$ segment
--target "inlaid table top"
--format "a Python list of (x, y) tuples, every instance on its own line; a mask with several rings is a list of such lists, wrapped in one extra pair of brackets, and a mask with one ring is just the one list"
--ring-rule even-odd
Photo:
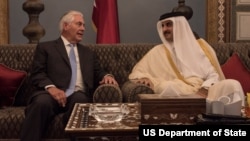
[(140, 122), (140, 115), (139, 104), (137, 103), (113, 103), (105, 104), (106, 105), (114, 106), (115, 105), (124, 104), (128, 107), (128, 111), (126, 115), (124, 115), (121, 121), (117, 122), (111, 122), (107, 123), (102, 122), (98, 122), (90, 113), (89, 107), (92, 105), (105, 105), (101, 103), (76, 103), (73, 110), (69, 120), (65, 129), (65, 132), (75, 136), (123, 136), (130, 135), (128, 136), (138, 135), (139, 126)]

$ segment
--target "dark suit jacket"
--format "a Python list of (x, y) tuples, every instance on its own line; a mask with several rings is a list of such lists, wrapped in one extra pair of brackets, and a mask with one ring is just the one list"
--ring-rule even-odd
[[(57, 39), (57, 40), (40, 43), (37, 46), (35, 51), (31, 74), (31, 81), (35, 88), (35, 94), (44, 93), (45, 86), (53, 84), (60, 89), (65, 91), (68, 87), (71, 77), (71, 69), (68, 55), (63, 42), (61, 38)], [(98, 83), (107, 73), (100, 67), (98, 60), (94, 52), (89, 49), (89, 48), (84, 46), (80, 44), (77, 44), (78, 54), (79, 54), (80, 66), (86, 91), (90, 94), (92, 94)]]

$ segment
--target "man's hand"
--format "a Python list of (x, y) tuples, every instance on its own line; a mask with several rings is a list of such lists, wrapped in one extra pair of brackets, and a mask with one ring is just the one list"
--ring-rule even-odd
[(202, 87), (201, 87), (196, 94), (200, 95), (206, 98), (208, 94), (208, 89), (206, 89)]
[(49, 87), (47, 90), (49, 93), (59, 104), (60, 105), (63, 107), (65, 107), (67, 98), (65, 92), (64, 91), (59, 89), (55, 87)]
[(118, 85), (117, 81), (114, 79), (115, 78), (110, 75), (105, 75), (101, 81), (98, 83), (103, 84), (111, 84)]
[(146, 78), (142, 78), (140, 79), (135, 79), (134, 82), (137, 83), (143, 84), (149, 86), (151, 88), (153, 88), (153, 84), (150, 79)]

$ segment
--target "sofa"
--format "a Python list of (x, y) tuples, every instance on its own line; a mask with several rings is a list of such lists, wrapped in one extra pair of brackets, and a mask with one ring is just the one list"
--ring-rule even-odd
[[(97, 88), (93, 95), (93, 102), (111, 103), (114, 102), (136, 102), (138, 94), (144, 93), (153, 95), (154, 91), (145, 85), (132, 83), (128, 80), (128, 76), (134, 66), (147, 52), (149, 50), (157, 44), (155, 43), (123, 43), (119, 44), (84, 44), (95, 51), (99, 59), (101, 66), (108, 72), (114, 75), (119, 84), (119, 88), (113, 85), (102, 85)], [(31, 68), (31, 63), (33, 59), (33, 54), (37, 44), (5, 44), (0, 46), (0, 63), (11, 69), (18, 71), (27, 72), (25, 78), (16, 91), (11, 105), (1, 107), (0, 112), (0, 140), (18, 140), (20, 133), (20, 129), (24, 116), (24, 110), (31, 91), (31, 86), (29, 76), (29, 72)], [(229, 58), (236, 52), (246, 70), (244, 73), (249, 74), (250, 66), (250, 43), (214, 43), (210, 45), (215, 49), (219, 61), (222, 66), (228, 62)], [(43, 139), (50, 140), (67, 140), (69, 136), (64, 133), (64, 128), (61, 122), (62, 114), (60, 114), (52, 121), (46, 134)], [(1, 79), (0, 80), (0, 84), (3, 83)], [(3, 92), (0, 96), (4, 95)], [(233, 72), (236, 74), (239, 72)]]

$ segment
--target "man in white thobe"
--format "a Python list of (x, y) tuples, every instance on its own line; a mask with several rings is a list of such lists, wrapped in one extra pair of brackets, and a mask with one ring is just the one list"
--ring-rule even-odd
[(162, 96), (177, 95), (181, 95), (200, 94), (206, 97), (208, 102), (216, 100), (223, 96), (233, 95), (234, 100), (242, 100), (242, 106), (244, 106), (244, 94), (241, 85), (238, 81), (230, 79), (225, 79), (224, 75), (222, 71), (214, 50), (206, 41), (201, 38), (197, 39), (192, 31), (188, 22), (182, 13), (177, 12), (173, 13), (167, 13), (162, 15), (157, 23), (157, 29), (162, 43), (152, 48), (134, 67), (129, 77), (129, 80), (145, 84), (152, 88), (154, 91)]

